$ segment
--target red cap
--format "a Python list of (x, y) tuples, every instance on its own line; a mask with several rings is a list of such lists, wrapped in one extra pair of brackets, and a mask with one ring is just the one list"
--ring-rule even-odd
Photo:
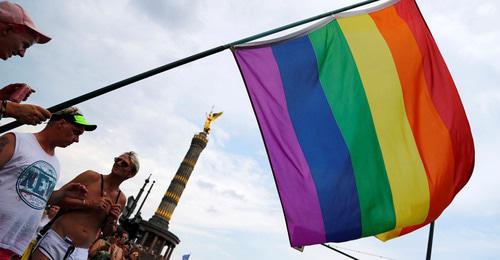
[(24, 25), (30, 29), (34, 32), (39, 36), (37, 42), (41, 44), (45, 43), (51, 40), (51, 38), (41, 33), (32, 20), (20, 5), (11, 3), (7, 1), (2, 1), (4, 2), (0, 2), (0, 22), (10, 24)]

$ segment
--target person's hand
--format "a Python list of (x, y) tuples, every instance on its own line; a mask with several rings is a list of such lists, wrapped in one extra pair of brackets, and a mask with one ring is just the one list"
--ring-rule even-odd
[(45, 109), (36, 105), (26, 104), (19, 104), (11, 102), (7, 104), (5, 114), (10, 117), (12, 117), (24, 124), (36, 125), (50, 118), (51, 113)]
[(65, 185), (58, 190), (55, 190), (51, 195), (49, 200), (49, 204), (54, 205), (61, 205), (58, 203), (66, 203), (64, 198), (68, 198), (85, 201), (88, 191), (85, 185), (78, 183), (70, 183), (66, 185)]
[(100, 199), (94, 202), (91, 202), (92, 207), (97, 210), (106, 214), (106, 215), (109, 214), (111, 208), (113, 203), (112, 202), (109, 198), (105, 197), (101, 197)]
[(21, 101), (25, 101), (31, 94), (35, 92), (31, 87), (24, 83), (15, 83), (5, 86), (4, 88), (0, 89), (0, 100), (8, 100), (13, 102), (20, 103)]
[(113, 221), (117, 220), (120, 215), (122, 211), (122, 209), (120, 205), (118, 204), (114, 204), (113, 206), (112, 204), (109, 214), (109, 219)]
[(61, 188), (64, 197), (68, 197), (80, 200), (85, 200), (87, 196), (88, 191), (86, 186), (82, 184), (78, 183), (71, 183), (66, 185)]

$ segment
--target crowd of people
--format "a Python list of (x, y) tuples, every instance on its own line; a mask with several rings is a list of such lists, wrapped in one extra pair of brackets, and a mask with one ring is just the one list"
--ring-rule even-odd
[(89, 250), (89, 259), (94, 260), (102, 260), (109, 259), (113, 260), (124, 259), (135, 260), (139, 259), (139, 255), (142, 250), (140, 246), (135, 245), (128, 240), (128, 233), (124, 231), (119, 228), (114, 234), (106, 238), (102, 238), (95, 241), (92, 245)]
[[(140, 248), (130, 248), (126, 233), (117, 229), (117, 221), (125, 205), (126, 197), (119, 188), (122, 182), (136, 175), (139, 169), (139, 161), (135, 152), (127, 152), (115, 157), (109, 174), (102, 174), (92, 170), (88, 170), (78, 175), (59, 189), (55, 190), (56, 184), (60, 177), (59, 161), (55, 153), (56, 148), (65, 148), (78, 141), (83, 133), (96, 130), (97, 126), (88, 122), (81, 111), (76, 106), (52, 113), (37, 105), (21, 104), (35, 91), (26, 83), (13, 83), (0, 89), (0, 120), (4, 117), (11, 117), (25, 124), (35, 125), (47, 121), (46, 125), (40, 132), (32, 133), (9, 132), (0, 136), (0, 260), (20, 259), (49, 260), (71, 259), (75, 260), (98, 259), (136, 259)], [(48, 43), (51, 39), (40, 31), (26, 12), (20, 5), (3, 0), (0, 4), (0, 59), (6, 60), (13, 56), (25, 57), (26, 50), (36, 43), (41, 44)]]

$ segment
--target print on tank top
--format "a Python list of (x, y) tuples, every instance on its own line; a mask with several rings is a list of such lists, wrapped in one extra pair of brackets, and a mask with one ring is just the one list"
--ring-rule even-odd
[(39, 210), (44, 209), (56, 184), (56, 180), (57, 176), (54, 167), (45, 161), (36, 161), (22, 170), (22, 171), (18, 178), (16, 185), (16, 190), (19, 196), (25, 204), (26, 203), (30, 207)]

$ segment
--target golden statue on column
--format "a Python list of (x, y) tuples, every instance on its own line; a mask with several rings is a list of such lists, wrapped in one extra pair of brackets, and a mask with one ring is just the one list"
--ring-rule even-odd
[(212, 113), (212, 110), (208, 115), (204, 124), (204, 127), (203, 131), (208, 134), (210, 130), (210, 124), (214, 121), (219, 117), (221, 116), (223, 112)]

